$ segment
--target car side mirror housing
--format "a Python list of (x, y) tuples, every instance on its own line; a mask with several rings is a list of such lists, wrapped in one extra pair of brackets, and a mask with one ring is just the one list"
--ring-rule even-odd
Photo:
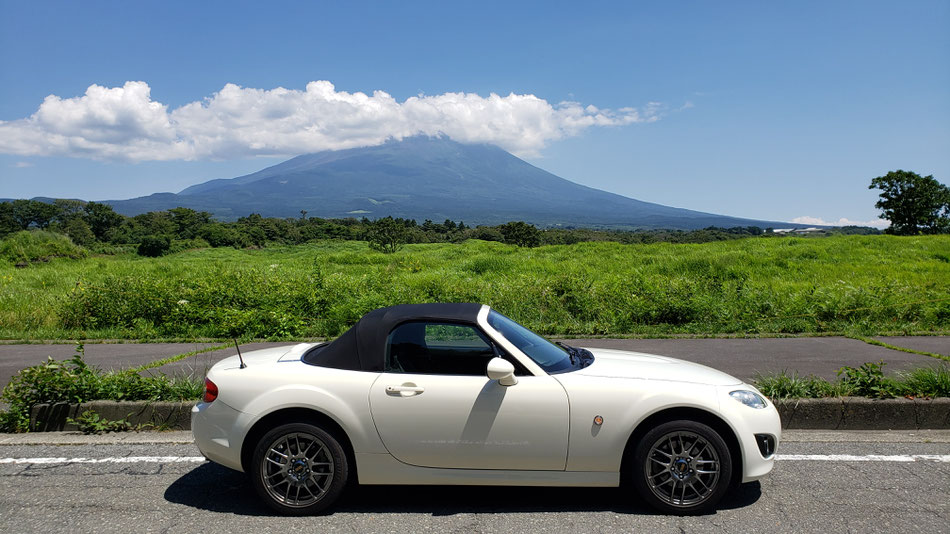
[(512, 386), (517, 384), (518, 380), (514, 375), (515, 369), (512, 363), (500, 357), (495, 357), (489, 361), (487, 368), (487, 375), (489, 379), (498, 381), (501, 386)]

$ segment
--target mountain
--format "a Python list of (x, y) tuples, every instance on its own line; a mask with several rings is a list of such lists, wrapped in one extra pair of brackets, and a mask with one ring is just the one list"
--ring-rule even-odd
[(577, 226), (611, 228), (660, 228), (693, 229), (711, 226), (783, 226), (783, 223), (729, 217), (654, 204), (580, 185), (538, 168), (491, 144), (461, 144), (444, 137), (418, 136), (375, 146), (303, 155), (243, 177), (213, 180), (186, 188), (178, 194), (163, 193), (127, 200), (105, 201), (121, 213), (131, 215), (181, 206), (209, 212), (221, 220), (231, 220), (253, 213), (275, 217), (299, 217), (302, 209), (310, 216), (329, 218), (358, 217), (378, 218), (388, 216), (437, 221), (448, 219), (474, 224), (497, 224), (517, 219), (543, 226)]

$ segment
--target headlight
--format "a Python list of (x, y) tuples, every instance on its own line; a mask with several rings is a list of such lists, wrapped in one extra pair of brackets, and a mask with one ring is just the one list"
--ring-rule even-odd
[(761, 396), (754, 392), (746, 390), (737, 390), (729, 393), (730, 396), (737, 401), (745, 405), (755, 409), (764, 409), (767, 405), (766, 400)]

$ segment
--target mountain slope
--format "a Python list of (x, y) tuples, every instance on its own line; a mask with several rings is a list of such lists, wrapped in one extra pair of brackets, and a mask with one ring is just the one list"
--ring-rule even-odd
[(398, 217), (436, 220), (463, 220), (470, 224), (496, 224), (518, 219), (541, 225), (694, 229), (710, 226), (773, 226), (779, 223), (721, 216), (645, 202), (576, 184), (534, 166), (492, 145), (464, 145), (445, 138), (414, 137), (377, 146), (304, 155), (240, 178), (206, 181), (175, 194), (164, 193), (123, 201), (108, 201), (117, 211), (128, 215), (180, 206), (207, 211), (222, 219), (232, 219), (252, 213), (280, 217), (297, 217), (303, 209), (312, 217)]

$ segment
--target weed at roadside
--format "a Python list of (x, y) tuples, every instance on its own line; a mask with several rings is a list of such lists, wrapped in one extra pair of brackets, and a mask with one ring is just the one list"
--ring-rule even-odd
[(184, 376), (171, 377), (161, 374), (153, 376), (140, 376), (135, 369), (105, 372), (84, 362), (84, 347), (80, 343), (71, 359), (59, 361), (49, 358), (46, 362), (22, 370), (13, 377), (0, 394), (0, 400), (10, 405), (7, 411), (0, 411), (0, 432), (23, 432), (29, 430), (30, 410), (37, 404), (65, 402), (72, 404), (96, 400), (135, 401), (139, 400), (158, 401), (186, 401), (200, 398), (204, 385), (202, 379)]
[(101, 417), (100, 414), (90, 410), (85, 410), (77, 419), (67, 418), (68, 423), (77, 425), (78, 429), (85, 434), (98, 434), (112, 432), (125, 432), (133, 429), (131, 424), (127, 422), (125, 418), (118, 420), (109, 420)]
[(789, 374), (785, 371), (775, 374), (757, 376), (752, 382), (763, 394), (772, 399), (842, 397), (845, 396), (859, 396), (873, 398), (916, 397), (932, 398), (941, 397), (950, 397), (950, 363), (899, 372), (892, 377), (885, 376), (883, 372), (884, 362), (874, 363), (869, 362), (857, 367), (842, 367), (837, 373), (839, 378), (832, 382), (812, 375), (802, 377), (795, 373)]

